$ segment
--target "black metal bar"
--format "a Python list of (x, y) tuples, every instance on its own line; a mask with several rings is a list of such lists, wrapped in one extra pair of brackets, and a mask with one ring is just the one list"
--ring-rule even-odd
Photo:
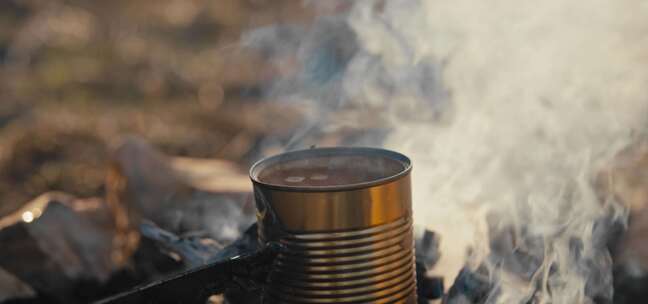
[(181, 303), (185, 304), (198, 303), (203, 304), (209, 296), (223, 293), (228, 290), (254, 290), (262, 288), (273, 261), (279, 251), (279, 244), (269, 244), (261, 250), (255, 253), (235, 257), (203, 266), (175, 275), (170, 278), (155, 282), (148, 285), (138, 287), (134, 289), (100, 301), (97, 304), (174, 303)]

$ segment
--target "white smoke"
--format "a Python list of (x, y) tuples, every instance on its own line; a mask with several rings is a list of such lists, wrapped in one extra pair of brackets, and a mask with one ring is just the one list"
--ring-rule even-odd
[(321, 17), (310, 29), (295, 27), (270, 28), (254, 32), (245, 38), (249, 45), (266, 50), (275, 60), (289, 48), (297, 55), (297, 71), (272, 85), (269, 97), (306, 104), (313, 110), (309, 125), (318, 130), (340, 125), (364, 126), (372, 123), (352, 117), (341, 123), (336, 118), (340, 111), (370, 112), (391, 130), (381, 145), (408, 155), (414, 161), (414, 219), (441, 234), (441, 262), (433, 269), (451, 282), (466, 262), (473, 268), (485, 269), (492, 287), (485, 303), (588, 303), (597, 298), (610, 299), (612, 295), (611, 261), (605, 246), (606, 220), (624, 220), (624, 209), (613, 202), (599, 199), (590, 183), (599, 169), (636, 134), (645, 131), (648, 112), (648, 3), (640, 0), (548, 0), (544, 1), (508, 0), (483, 1), (471, 0), (391, 0), (387, 1), (356, 1), (343, 15)]

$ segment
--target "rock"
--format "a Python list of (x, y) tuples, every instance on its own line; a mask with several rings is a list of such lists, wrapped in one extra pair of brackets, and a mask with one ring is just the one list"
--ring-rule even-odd
[(28, 203), (24, 207), (0, 220), (0, 243), (4, 245), (0, 253), (0, 266), (36, 290), (40, 294), (67, 304), (76, 302), (74, 295), (76, 284), (81, 281), (105, 282), (113, 271), (124, 266), (113, 259), (119, 249), (113, 247), (113, 240), (118, 238), (114, 226), (111, 213), (102, 199), (78, 199), (66, 194), (53, 192), (44, 194)]
[(437, 262), (439, 259), (441, 254), (439, 250), (440, 242), (438, 234), (433, 231), (420, 227), (416, 227), (418, 228), (415, 233), (415, 246), (416, 260), (424, 265), (428, 269), (432, 268)]
[(648, 283), (648, 141), (644, 140), (633, 144), (619, 153), (608, 167), (603, 170), (597, 179), (597, 187), (600, 191), (599, 195), (603, 199), (615, 199), (625, 206), (629, 214), (627, 227), (620, 227), (618, 235), (610, 245), (615, 265), (614, 272), (614, 303), (621, 304), (642, 302), (648, 295), (645, 288)]
[(610, 166), (601, 172), (597, 179), (597, 186), (600, 190), (603, 196), (614, 196), (618, 199), (633, 212), (640, 212), (648, 207), (648, 139), (634, 144), (625, 149), (615, 157)]
[(155, 242), (160, 249), (170, 255), (182, 261), (187, 268), (192, 268), (206, 264), (212, 257), (217, 255), (223, 249), (222, 245), (211, 239), (191, 236), (187, 237), (180, 237), (170, 232), (160, 228), (151, 222), (146, 221), (139, 226), (143, 238), (147, 238)]
[(632, 265), (634, 273), (638, 274), (648, 272), (648, 141), (641, 141), (628, 147), (617, 156), (609, 167), (602, 171), (597, 180), (597, 185), (603, 199), (613, 198), (621, 202), (629, 211), (629, 222), (625, 232), (615, 246), (614, 254), (617, 264), (623, 264)]
[(157, 223), (164, 222), (162, 215), (165, 209), (171, 207), (172, 195), (189, 192), (190, 188), (182, 183), (180, 179), (176, 176), (169, 165), (166, 157), (143, 141), (136, 138), (127, 138), (115, 151), (113, 155), (113, 162), (106, 183), (108, 199), (111, 205), (122, 205), (126, 207), (130, 219), (137, 227), (141, 218), (149, 218)]
[(484, 303), (493, 287), (491, 282), (490, 282), (485, 269), (480, 269), (472, 270), (465, 268), (460, 272), (445, 298), (443, 303), (448, 304), (465, 304)]
[(249, 192), (251, 187), (248, 176), (231, 163), (219, 160), (210, 160), (167, 157), (154, 149), (142, 140), (135, 138), (128, 138), (116, 149), (112, 168), (106, 184), (108, 200), (118, 211), (123, 205), (128, 223), (123, 223), (124, 229), (140, 226), (144, 219), (152, 221), (161, 228), (177, 234), (201, 232), (221, 243), (226, 244), (236, 239), (240, 234), (254, 219), (254, 210)]
[(0, 269), (0, 302), (12, 299), (23, 298), (32, 298), (36, 296), (36, 292), (29, 286), (14, 276), (10, 273), (1, 268)]

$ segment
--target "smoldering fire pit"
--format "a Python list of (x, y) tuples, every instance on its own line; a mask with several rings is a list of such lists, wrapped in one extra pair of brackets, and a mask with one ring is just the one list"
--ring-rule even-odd
[[(102, 303), (185, 302), (202, 303), (209, 294), (240, 290), (258, 291), (259, 300), (268, 303), (417, 303), (417, 284), (416, 269), (419, 269), (419, 298), (421, 302), (441, 295), (443, 288), (440, 280), (426, 278), (424, 263), (415, 264), (412, 219), (410, 179), (411, 163), (404, 155), (387, 150), (368, 148), (319, 148), (286, 153), (260, 161), (252, 167), (250, 175), (254, 185), (254, 194), (257, 208), (258, 236), (251, 243), (253, 230), (248, 230), (247, 241), (235, 243), (241, 253), (235, 256), (161, 282), (108, 299)], [(427, 252), (432, 245), (428, 234), (427, 244), (420, 251)]]

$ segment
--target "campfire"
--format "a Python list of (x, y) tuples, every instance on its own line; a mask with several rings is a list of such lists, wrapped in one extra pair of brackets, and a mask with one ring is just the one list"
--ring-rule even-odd
[(91, 3), (11, 1), (0, 4), (0, 50), (0, 303), (432, 303), (455, 304), (518, 303), (645, 303), (648, 278), (648, 208), (648, 103), (645, 35), (648, 10), (637, 0), (619, 2), (550, 0), (543, 3), (415, 0), (373, 1), (183, 1)]

